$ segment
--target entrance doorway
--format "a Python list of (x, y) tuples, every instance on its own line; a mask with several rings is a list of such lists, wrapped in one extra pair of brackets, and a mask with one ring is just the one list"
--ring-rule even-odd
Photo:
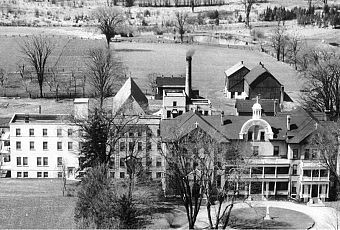
[(318, 185), (314, 185), (316, 184), (312, 185), (312, 192), (311, 197), (318, 197)]

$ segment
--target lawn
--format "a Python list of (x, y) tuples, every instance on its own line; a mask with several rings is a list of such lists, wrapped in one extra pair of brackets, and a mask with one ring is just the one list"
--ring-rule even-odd
[(75, 228), (75, 224), (73, 218), (73, 211), (75, 206), (76, 198), (74, 197), (63, 197), (61, 187), (62, 183), (61, 180), (55, 179), (51, 180), (39, 179), (27, 179), (23, 180), (19, 179), (10, 179), (0, 178), (0, 228), (5, 229), (11, 228), (20, 229), (50, 229), (54, 228), (63, 229)]
[(313, 225), (314, 221), (308, 216), (300, 212), (295, 211), (281, 208), (270, 207), (270, 215), (272, 218), (272, 220), (263, 220), (263, 218), (266, 214), (266, 208), (262, 207), (257, 207), (255, 208), (247, 208), (235, 209), (232, 213), (230, 221), (230, 227), (238, 229), (309, 229)]

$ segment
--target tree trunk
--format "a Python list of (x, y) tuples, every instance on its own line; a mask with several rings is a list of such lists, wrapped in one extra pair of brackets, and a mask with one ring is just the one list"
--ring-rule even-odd
[(104, 35), (106, 36), (107, 46), (108, 50), (110, 48), (110, 44), (111, 36), (107, 34), (108, 35)]
[(42, 82), (39, 81), (39, 86), (40, 94), (40, 98), (43, 98), (43, 93), (42, 84), (43, 86)]

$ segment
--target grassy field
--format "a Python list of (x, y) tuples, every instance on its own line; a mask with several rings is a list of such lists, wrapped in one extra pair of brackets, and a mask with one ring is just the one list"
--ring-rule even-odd
[(266, 208), (249, 208), (235, 209), (232, 213), (230, 221), (232, 228), (241, 229), (309, 229), (313, 225), (314, 221), (309, 217), (303, 213), (292, 210), (270, 207), (270, 215), (272, 218), (272, 220), (263, 220), (263, 218), (266, 214)]
[(73, 218), (73, 211), (75, 206), (76, 198), (74, 197), (63, 197), (61, 187), (62, 181), (57, 179), (51, 180), (46, 180), (42, 179), (38, 180), (30, 179), (25, 180), (15, 179), (5, 179), (1, 178), (0, 185), (0, 228), (3, 229), (50, 229), (54, 228), (61, 229), (66, 229), (75, 228), (75, 224)]
[[(122, 42), (111, 44), (115, 51), (122, 59), (127, 69), (127, 76), (133, 77), (144, 92), (147, 90), (147, 74), (155, 72), (160, 73), (166, 76), (176, 76), (185, 74), (185, 55), (186, 51), (192, 48), (196, 51), (193, 57), (193, 86), (200, 90), (202, 96), (209, 98), (217, 109), (222, 108), (228, 103), (223, 99), (224, 79), (224, 71), (240, 61), (243, 61), (248, 68), (252, 68), (262, 62), (267, 69), (285, 86), (285, 89), (293, 99), (299, 99), (299, 90), (302, 84), (295, 70), (290, 66), (284, 63), (278, 62), (270, 56), (264, 53), (240, 49), (230, 49), (226, 47), (218, 46), (177, 44), (159, 43), (145, 43)], [(104, 44), (104, 40), (92, 40), (76, 38), (69, 40), (66, 35), (61, 35), (54, 38), (57, 42), (57, 48), (51, 62), (56, 59), (63, 47), (66, 47), (63, 52), (63, 56), (58, 64), (59, 69), (69, 70), (74, 69), (81, 76), (84, 72), (84, 53), (90, 47), (100, 46)], [(20, 53), (18, 50), (18, 44), (23, 38), (14, 33), (12, 37), (4, 36), (0, 34), (0, 53), (9, 53), (12, 55), (4, 55), (0, 56), (0, 67), (4, 68), (10, 73), (15, 72), (17, 64), (20, 60)], [(24, 93), (24, 89), (21, 83), (19, 76), (13, 75), (8, 82), (10, 86), (5, 90), (12, 93), (17, 92)], [(31, 34), (42, 32), (42, 28), (23, 28), (22, 31)], [(10, 29), (6, 28), (4, 33), (11, 34)], [(49, 88), (45, 85), (44, 92), (49, 92)], [(13, 31), (18, 32), (19, 28), (13, 28)]]

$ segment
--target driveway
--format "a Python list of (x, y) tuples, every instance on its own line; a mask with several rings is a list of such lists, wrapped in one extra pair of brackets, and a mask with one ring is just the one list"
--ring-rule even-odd
[[(329, 207), (311, 207), (304, 204), (298, 204), (290, 202), (282, 201), (251, 201), (250, 203), (252, 207), (267, 207), (265, 206), (273, 207), (282, 208), (296, 211), (301, 212), (309, 216), (314, 220), (315, 224), (311, 229), (317, 229), (321, 230), (330, 229), (336, 229), (340, 222), (339, 223), (340, 216), (338, 212), (334, 209)], [(206, 208), (205, 206), (202, 206), (198, 215), (197, 220), (195, 224), (196, 228), (207, 228), (209, 227)], [(241, 208), (245, 208), (250, 206), (245, 203), (239, 203), (234, 206), (234, 209)], [(187, 229), (188, 225), (187, 224), (183, 226), (182, 225), (181, 229)]]

